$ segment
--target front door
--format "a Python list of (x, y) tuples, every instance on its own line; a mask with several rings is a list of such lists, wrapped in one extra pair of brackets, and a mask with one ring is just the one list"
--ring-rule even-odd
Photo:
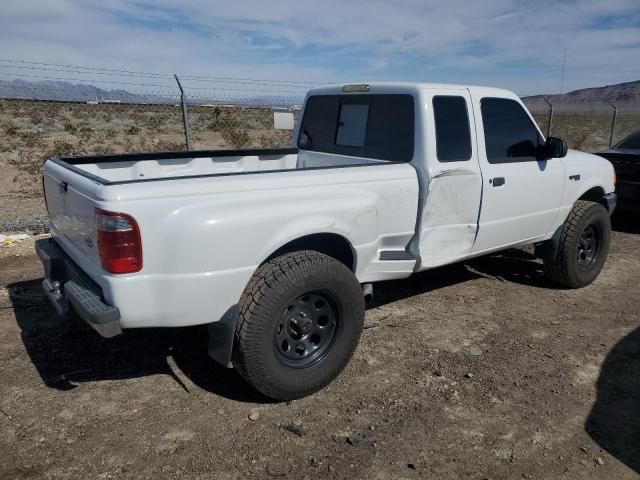
[(515, 99), (483, 97), (473, 99), (478, 131), (478, 148), (483, 180), (482, 197), (478, 235), (472, 251), (477, 252), (540, 239), (547, 234), (557, 216), (563, 193), (564, 183), (564, 167), (561, 159), (539, 159), (537, 155), (544, 140), (533, 120), (519, 101)]

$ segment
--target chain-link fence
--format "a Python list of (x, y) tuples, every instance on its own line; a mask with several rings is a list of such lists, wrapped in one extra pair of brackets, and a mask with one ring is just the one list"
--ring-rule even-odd
[[(179, 82), (175, 75), (48, 64), (0, 59), (0, 155), (23, 172), (39, 173), (43, 161), (52, 156), (194, 149), (232, 149), (285, 147), (291, 144), (293, 127), (306, 90), (313, 86), (314, 82), (181, 75)], [(564, 102), (554, 105), (538, 97), (534, 102), (524, 99), (544, 132), (567, 140), (571, 147), (586, 151), (596, 151), (618, 141), (633, 131), (640, 129), (640, 105), (627, 104), (615, 106), (609, 103), (575, 104)]]
[(525, 99), (526, 103), (541, 129), (545, 134), (565, 139), (571, 148), (589, 152), (596, 152), (614, 145), (634, 131), (640, 130), (640, 106), (629, 102), (613, 103), (604, 102), (568, 103), (548, 104), (537, 101), (529, 102)]
[(171, 75), (8, 60), (0, 60), (0, 156), (26, 174), (39, 173), (44, 160), (53, 156), (158, 151), (286, 147), (290, 145), (294, 124), (306, 90), (314, 85), (310, 82), (198, 76), (185, 76), (181, 78)]

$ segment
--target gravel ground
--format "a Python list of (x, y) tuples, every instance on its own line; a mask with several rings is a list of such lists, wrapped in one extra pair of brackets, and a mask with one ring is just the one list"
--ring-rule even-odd
[(256, 394), (232, 370), (219, 367), (207, 358), (204, 328), (130, 331), (114, 339), (104, 340), (83, 324), (59, 319), (40, 292), (42, 272), (30, 240), (0, 251), (0, 478), (194, 478), (199, 479), (284, 478), (314, 478), (630, 479), (640, 477), (640, 228), (636, 221), (617, 222), (610, 257), (599, 279), (590, 287), (573, 291), (556, 289), (541, 276), (540, 265), (521, 249), (435, 270), (404, 280), (375, 285), (376, 303), (366, 312), (367, 327), (353, 361), (336, 382), (317, 394), (295, 402), (272, 403)]

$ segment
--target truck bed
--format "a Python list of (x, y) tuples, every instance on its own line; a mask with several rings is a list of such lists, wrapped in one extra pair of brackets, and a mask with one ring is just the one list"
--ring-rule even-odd
[[(347, 239), (352, 248), (356, 277), (362, 282), (408, 276), (413, 270), (415, 259), (403, 253), (415, 232), (419, 187), (415, 170), (410, 164), (288, 149), (270, 150), (182, 152), (58, 158), (47, 161), (44, 170), (44, 187), (53, 240), (79, 269), (97, 284), (105, 303), (119, 307), (121, 328), (194, 325), (220, 319), (240, 296), (253, 272), (271, 253), (302, 235), (329, 234)], [(142, 270), (131, 274), (111, 274), (101, 267), (96, 222), (96, 209), (105, 212), (122, 212), (137, 222), (142, 246)]]
[(299, 155), (297, 149), (285, 149), (237, 150), (193, 151), (147, 153), (57, 158), (51, 160), (81, 175), (102, 184), (116, 184), (198, 177), (285, 171), (318, 168), (331, 168), (383, 163), (382, 161), (346, 156), (336, 159), (336, 155), (329, 155), (318, 152), (305, 152)]

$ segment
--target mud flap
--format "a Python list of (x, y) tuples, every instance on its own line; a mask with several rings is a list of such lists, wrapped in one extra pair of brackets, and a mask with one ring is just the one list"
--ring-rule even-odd
[(227, 367), (230, 361), (234, 343), (236, 326), (239, 312), (237, 304), (228, 309), (221, 319), (208, 325), (209, 338), (208, 349), (208, 354), (214, 361), (223, 366)]

